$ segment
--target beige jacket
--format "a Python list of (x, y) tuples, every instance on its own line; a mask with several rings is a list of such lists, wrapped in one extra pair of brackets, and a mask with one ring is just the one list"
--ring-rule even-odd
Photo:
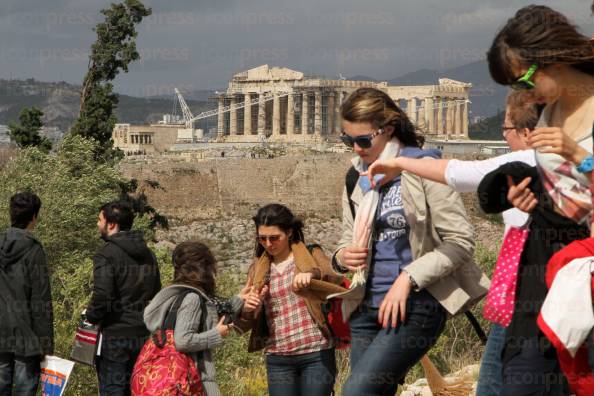
[[(403, 206), (406, 218), (411, 230), (409, 237), (413, 260), (405, 269), (418, 285), (419, 289), (427, 289), (452, 316), (466, 310), (485, 296), (490, 285), (489, 279), (475, 263), (473, 258), (474, 250), (474, 234), (460, 196), (448, 186), (427, 180), (404, 171), (401, 177)], [(352, 244), (353, 220), (345, 187), (342, 198), (343, 222), (343, 233), (336, 252)], [(351, 197), (356, 211), (363, 197), (363, 193), (357, 182)], [(354, 165), (358, 164), (358, 158), (354, 158)], [(371, 253), (368, 257), (368, 267), (371, 259)]]

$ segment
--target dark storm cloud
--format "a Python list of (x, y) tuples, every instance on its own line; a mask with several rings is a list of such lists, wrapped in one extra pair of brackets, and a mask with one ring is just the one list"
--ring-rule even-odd
[[(531, 1), (460, 0), (456, 1), (422, 0), (411, 2), (384, 0), (364, 2), (353, 0), (300, 1), (272, 0), (157, 0), (146, 0), (154, 13), (139, 27), (138, 48), (143, 59), (131, 67), (130, 73), (119, 76), (115, 86), (121, 91), (136, 95), (147, 95), (170, 92), (177, 84), (187, 89), (222, 88), (234, 73), (266, 63), (272, 66), (285, 66), (311, 74), (319, 74), (331, 77), (365, 75), (379, 79), (390, 79), (421, 68), (445, 69), (482, 59), (494, 34), (515, 11)], [(0, 62), (1, 78), (22, 78), (33, 77), (43, 80), (81, 81), (86, 68), (89, 48), (95, 37), (91, 28), (101, 20), (100, 9), (109, 6), (110, 0), (66, 0), (44, 1), (3, 0), (0, 6)], [(563, 12), (582, 27), (587, 34), (594, 33), (589, 0), (570, 0), (554, 4), (550, 1), (545, 3)]]

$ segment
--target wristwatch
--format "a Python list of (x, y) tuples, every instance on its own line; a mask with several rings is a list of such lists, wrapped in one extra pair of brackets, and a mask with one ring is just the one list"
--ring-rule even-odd
[(583, 173), (591, 172), (592, 171), (594, 167), (594, 162), (593, 157), (594, 156), (590, 155), (589, 156), (585, 158), (582, 161), (576, 168), (578, 172)]

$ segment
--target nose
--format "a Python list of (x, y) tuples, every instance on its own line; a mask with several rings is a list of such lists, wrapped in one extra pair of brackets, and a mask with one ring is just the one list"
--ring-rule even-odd
[(266, 239), (264, 243), (264, 246), (268, 249), (272, 246), (272, 242), (268, 239)]
[(365, 152), (365, 149), (361, 148), (356, 142), (353, 147), (353, 149), (355, 152), (355, 153), (359, 155)]

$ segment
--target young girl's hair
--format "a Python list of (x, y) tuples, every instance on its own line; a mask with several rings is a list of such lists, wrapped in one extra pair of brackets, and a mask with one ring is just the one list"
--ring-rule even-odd
[(506, 100), (507, 110), (509, 113), (509, 117), (513, 125), (516, 129), (516, 131), (521, 131), (524, 129), (531, 131), (535, 129), (541, 115), (543, 106), (531, 103), (527, 103), (524, 98), (523, 92), (519, 91), (511, 91), (508, 95)]
[(562, 14), (546, 6), (531, 5), (522, 8), (511, 18), (496, 36), (487, 54), (490, 72), (493, 79), (499, 84), (508, 85), (514, 82), (519, 76), (513, 74), (511, 68), (513, 63), (526, 66), (536, 64), (539, 68), (554, 64), (566, 64), (590, 75), (594, 75), (594, 40), (580, 33), (576, 27)]
[(172, 259), (174, 270), (174, 278), (173, 283), (191, 286), (199, 289), (209, 296), (214, 296), (215, 290), (216, 261), (209, 248), (201, 242), (195, 241), (187, 241), (179, 244), (173, 251)]
[[(291, 232), (290, 243), (304, 242), (303, 227), (303, 222), (298, 218), (294, 216), (290, 209), (283, 205), (279, 204), (268, 204), (268, 205), (261, 207), (253, 218), (256, 228), (256, 234), (260, 226), (276, 226), (284, 232), (288, 234)], [(265, 251), (264, 247), (256, 240), (255, 251), (255, 256), (260, 257)]]
[(351, 122), (367, 122), (373, 125), (374, 128), (383, 128), (389, 125), (394, 127), (393, 136), (397, 137), (400, 142), (406, 146), (422, 147), (424, 143), (424, 137), (416, 132), (415, 127), (407, 116), (386, 93), (378, 89), (372, 88), (359, 88), (352, 93), (341, 106), (341, 117), (345, 120)]

